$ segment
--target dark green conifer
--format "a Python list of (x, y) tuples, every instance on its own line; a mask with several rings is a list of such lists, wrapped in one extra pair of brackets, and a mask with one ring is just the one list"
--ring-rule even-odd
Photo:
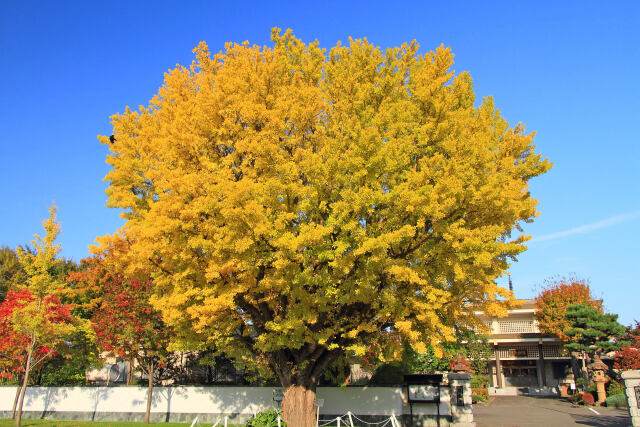
[(625, 334), (625, 328), (617, 320), (618, 316), (613, 314), (601, 313), (595, 308), (584, 304), (576, 304), (568, 307), (566, 317), (570, 322), (572, 327), (564, 333), (572, 340), (564, 346), (567, 350), (577, 352), (584, 352), (591, 355), (596, 354), (606, 353), (617, 350), (628, 343), (622, 340)]

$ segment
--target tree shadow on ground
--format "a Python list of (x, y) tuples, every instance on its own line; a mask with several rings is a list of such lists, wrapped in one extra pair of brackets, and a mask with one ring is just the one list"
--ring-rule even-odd
[(625, 427), (629, 426), (631, 421), (628, 416), (620, 415), (606, 415), (598, 416), (594, 414), (594, 416), (582, 415), (571, 415), (576, 424), (589, 426), (596, 427)]

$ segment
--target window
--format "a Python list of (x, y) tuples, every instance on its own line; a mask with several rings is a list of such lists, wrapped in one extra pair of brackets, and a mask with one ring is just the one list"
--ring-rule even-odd
[(502, 319), (498, 321), (498, 325), (499, 333), (529, 333), (536, 332), (534, 326), (532, 319)]

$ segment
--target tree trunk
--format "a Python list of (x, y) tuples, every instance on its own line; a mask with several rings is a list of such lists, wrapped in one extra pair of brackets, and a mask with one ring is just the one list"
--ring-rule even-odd
[(578, 357), (576, 353), (577, 352), (571, 352), (571, 358), (570, 363), (572, 374), (573, 374), (574, 382), (576, 385), (576, 392), (577, 390), (577, 381), (580, 376), (581, 376), (581, 371), (578, 365), (579, 365)]
[(316, 394), (315, 385), (291, 385), (288, 387), (284, 388), (282, 404), (282, 416), (288, 427), (316, 427), (316, 417), (315, 404)]
[(16, 392), (12, 409), (11, 419), (15, 419), (16, 415), (16, 410), (18, 402), (19, 397), (21, 393), (22, 387), (22, 386), (19, 381), (19, 383), (17, 386)]
[(584, 382), (583, 387), (583, 391), (586, 393), (588, 389), (588, 373), (586, 365), (586, 354), (583, 350), (582, 357), (582, 366)]
[(323, 346), (309, 344), (299, 351), (283, 350), (273, 353), (269, 360), (274, 373), (279, 379), (283, 389), (282, 416), (288, 427), (316, 427), (316, 420), (315, 402), (316, 398), (316, 386), (320, 377), (332, 363), (342, 354), (342, 350), (329, 350)]
[(82, 364), (85, 383), (85, 386), (89, 385), (88, 384), (88, 380), (87, 371), (88, 367), (87, 344), (86, 336), (84, 334), (83, 337), (83, 362)]
[(129, 362), (128, 365), (127, 377), (126, 381), (127, 385), (131, 385), (133, 378), (134, 363), (134, 359), (132, 358), (131, 358), (127, 361)]
[(33, 349), (35, 345), (35, 333), (32, 338), (32, 342), (29, 349), (27, 357), (27, 361), (24, 374), (23, 383), (20, 393), (20, 397), (17, 410), (15, 425), (19, 427), (21, 423), (22, 411), (24, 400), (25, 393), (27, 386), (30, 368), (31, 366), (31, 360)]
[(150, 412), (152, 399), (153, 385), (153, 362), (150, 362), (147, 370), (148, 376), (148, 390), (147, 403), (145, 419), (145, 423), (149, 424), (150, 420)]

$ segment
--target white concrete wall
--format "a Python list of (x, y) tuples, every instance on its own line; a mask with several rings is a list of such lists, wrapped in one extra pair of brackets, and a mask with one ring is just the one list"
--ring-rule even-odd
[(628, 370), (621, 373), (623, 379), (625, 384), (625, 393), (627, 398), (628, 410), (631, 417), (632, 425), (634, 427), (640, 427), (640, 402), (636, 393), (635, 387), (640, 387), (640, 370)]
[[(154, 387), (151, 412), (156, 413), (168, 413), (250, 414), (278, 406), (273, 400), (273, 391), (276, 387), (189, 387)], [(120, 413), (143, 413), (146, 409), (147, 387), (29, 387), (26, 392), (23, 410), (40, 412), (47, 411), (65, 412)], [(320, 411), (321, 414), (344, 414), (348, 411), (363, 415), (399, 415), (410, 413), (403, 387), (366, 387), (318, 387), (317, 397), (324, 400), (324, 404)], [(0, 387), (0, 411), (10, 411), (17, 387)], [(432, 415), (436, 413), (435, 404), (414, 404), (414, 414)], [(449, 391), (443, 386), (440, 407), (441, 415), (449, 414)]]
[(320, 409), (320, 414), (344, 414), (348, 411), (358, 414), (367, 415), (401, 415), (403, 412), (403, 389), (400, 387), (368, 387), (347, 387), (343, 388), (333, 387), (319, 387), (317, 391), (317, 399), (324, 399), (324, 405)]
[[(272, 388), (246, 387), (154, 387), (151, 411), (155, 413), (222, 413), (251, 414), (273, 407)], [(29, 387), (26, 392), (23, 411), (87, 412), (146, 412), (147, 387)], [(10, 411), (15, 397), (15, 387), (0, 387), (0, 411)]]

